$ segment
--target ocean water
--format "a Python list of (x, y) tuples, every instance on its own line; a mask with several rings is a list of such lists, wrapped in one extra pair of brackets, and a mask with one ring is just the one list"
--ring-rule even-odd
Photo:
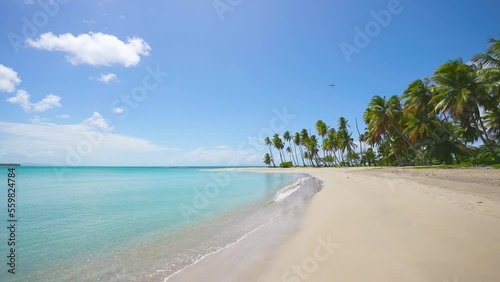
[[(0, 274), (0, 281), (161, 281), (212, 254), (236, 244), (246, 236), (263, 226), (273, 223), (273, 218), (287, 216), (282, 211), (293, 201), (305, 201), (319, 189), (320, 183), (316, 180), (301, 174), (288, 174), (216, 171), (206, 168), (122, 167), (89, 167), (67, 168), (41, 167), (17, 167), (16, 172), (16, 201), (17, 205), (16, 242), (16, 275), (7, 273), (8, 235), (5, 226), (0, 233), (0, 252), (2, 259)], [(0, 194), (0, 222), (7, 226), (7, 168), (1, 168), (0, 179), (5, 191)]]

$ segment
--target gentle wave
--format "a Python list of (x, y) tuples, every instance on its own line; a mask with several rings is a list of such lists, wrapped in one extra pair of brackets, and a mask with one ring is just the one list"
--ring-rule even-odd
[[(238, 239), (214, 251), (201, 256), (196, 260), (192, 263), (178, 270), (166, 277), (163, 281), (166, 282), (172, 277), (176, 275), (190, 267), (198, 263), (207, 257), (213, 255), (222, 251), (238, 243), (250, 235), (263, 227), (273, 223), (274, 221), (280, 215), (275, 215), (268, 221), (258, 226), (244, 235)], [(304, 177), (299, 179), (292, 184), (286, 186), (277, 191), (272, 201), (268, 205), (274, 202), (278, 203), (282, 201), (290, 196), (298, 190), (304, 185), (306, 181), (314, 179), (311, 177)], [(157, 272), (162, 272), (166, 270), (157, 270)]]
[[(171, 274), (163, 280), (165, 282), (175, 275), (196, 264), (198, 263), (207, 257), (213, 255), (222, 251), (238, 243), (250, 235), (263, 227), (268, 225), (272, 223), (277, 216), (274, 216), (272, 219), (267, 222), (258, 226), (235, 241), (217, 250), (210, 253), (204, 255), (194, 262), (175, 272)], [(164, 270), (162, 270), (157, 270), (157, 272), (160, 272)]]
[(280, 202), (282, 201), (291, 195), (295, 192), (303, 185), (306, 180), (311, 179), (311, 177), (304, 177), (306, 178), (301, 178), (299, 179), (294, 183), (283, 188), (276, 192), (274, 199), (274, 202)]

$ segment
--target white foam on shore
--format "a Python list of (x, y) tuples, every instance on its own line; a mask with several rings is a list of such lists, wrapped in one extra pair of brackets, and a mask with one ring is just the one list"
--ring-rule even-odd
[(213, 252), (204, 255), (194, 262), (179, 270), (173, 273), (167, 277), (163, 280), (165, 282), (175, 275), (194, 265), (198, 263), (207, 257), (211, 255), (213, 255), (222, 251), (238, 243), (253, 233), (254, 233), (263, 227), (268, 225), (272, 223), (278, 215), (276, 215), (267, 222), (255, 228), (249, 232), (245, 234), (237, 240)]
[(312, 177), (304, 177), (306, 178), (301, 178), (296, 181), (296, 182), (281, 189), (276, 193), (274, 198), (274, 202), (280, 202), (282, 201), (291, 195), (295, 192), (303, 185), (305, 181), (311, 178)]

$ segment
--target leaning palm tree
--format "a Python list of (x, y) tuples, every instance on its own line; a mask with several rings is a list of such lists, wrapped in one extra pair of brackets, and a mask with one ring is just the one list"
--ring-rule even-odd
[(488, 52), (478, 54), (473, 57), (473, 62), (479, 64), (480, 64), (484, 67), (489, 68), (500, 68), (500, 40), (491, 38), (489, 41), (491, 44), (487, 51)]
[[(300, 136), (301, 146), (303, 146), (305, 150), (304, 154), (307, 152), (307, 148), (310, 141), (309, 133), (308, 133), (307, 129), (302, 129), (300, 133)], [(304, 158), (308, 159), (305, 155), (304, 156)]]
[(457, 59), (444, 64), (435, 71), (433, 78), (439, 89), (438, 95), (432, 97), (436, 102), (436, 110), (440, 110), (448, 113), (455, 121), (459, 122), (462, 127), (470, 125), (472, 123), (480, 138), (493, 156), (498, 160), (499, 158), (495, 151), (492, 141), (489, 137), (481, 114), (481, 108), (490, 108), (489, 104), (491, 101), (490, 96), (487, 90), (478, 78), (478, 67), (474, 65), (468, 65), (463, 63), (462, 59)]
[(283, 141), (282, 140), (279, 136), (278, 134), (274, 134), (273, 137), (272, 144), (273, 142), (274, 147), (278, 150), (280, 154), (280, 159), (282, 164), (284, 161), (284, 155), (282, 151), (284, 147)]
[(296, 132), (293, 138), (293, 142), (295, 146), (294, 145), (295, 156), (296, 154), (297, 163), (298, 165), (298, 159), (297, 155), (296, 148), (299, 147), (299, 149), (303, 165), (304, 167), (305, 165), (305, 164), (302, 147), (301, 146), (301, 142), (300, 133)]
[(271, 161), (274, 167), (276, 166), (274, 162), (274, 158), (272, 153), (272, 149), (271, 147), (273, 144), (270, 139), (269, 137), (265, 137), (264, 142), (269, 148), (269, 152)]
[[(388, 138), (392, 140), (399, 138), (416, 152), (417, 151), (410, 142), (407, 137), (403, 135), (401, 123), (403, 119), (403, 114), (399, 96), (393, 95), (388, 100), (384, 97), (376, 96), (373, 97), (364, 113), (363, 117), (368, 127), (369, 134), (368, 139), (373, 144), (381, 144), (384, 139)], [(401, 160), (398, 156), (398, 161), (402, 161)]]
[(500, 137), (500, 107), (495, 110), (488, 112), (485, 116), (485, 123), (488, 128), (489, 132), (490, 133), (496, 135), (498, 140), (498, 137)]
[(390, 128), (396, 117), (390, 107), (386, 98), (377, 95), (372, 98), (367, 108), (364, 113), (363, 118), (368, 127), (372, 142), (380, 144), (384, 136), (388, 135), (389, 131), (388, 128)]
[(319, 158), (318, 151), (319, 153), (318, 146), (318, 141), (315, 135), (311, 135), (309, 139), (309, 141), (307, 145), (307, 148), (311, 162), (313, 166), (319, 166), (318, 160)]
[[(435, 86), (430, 86), (430, 79), (426, 78), (425, 81), (418, 79), (409, 85), (402, 96), (403, 99), (405, 99), (403, 113), (411, 117), (411, 129), (408, 129), (409, 124), (407, 124), (404, 132), (409, 134), (409, 140), (415, 145), (417, 137), (422, 138), (427, 135), (429, 135), (438, 125), (442, 129), (448, 131), (448, 128), (445, 123), (447, 121), (437, 118), (435, 108), (435, 99), (432, 98), (438, 93), (438, 90)], [(447, 132), (455, 139), (455, 141), (467, 151), (472, 158), (474, 155), (458, 137), (451, 131)], [(430, 127), (432, 123), (435, 127)]]

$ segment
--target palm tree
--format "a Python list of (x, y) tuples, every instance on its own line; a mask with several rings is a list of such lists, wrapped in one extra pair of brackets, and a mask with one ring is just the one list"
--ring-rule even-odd
[(391, 126), (395, 119), (395, 115), (391, 109), (389, 104), (385, 97), (381, 97), (377, 95), (372, 98), (367, 108), (364, 113), (363, 118), (368, 127), (369, 132), (371, 137), (370, 140), (375, 144), (379, 144), (382, 142), (382, 138), (389, 134), (388, 128)]
[(328, 131), (327, 140), (328, 138), (329, 147), (329, 151), (332, 152), (334, 158), (337, 163), (340, 163), (340, 161), (338, 157), (337, 156), (336, 151), (339, 150), (340, 146), (340, 144), (336, 130), (334, 128), (330, 128)]
[[(409, 85), (402, 96), (405, 100), (403, 113), (410, 116), (410, 123), (406, 123), (405, 133), (409, 134), (409, 139), (414, 145), (418, 138), (423, 138), (431, 133), (438, 126), (447, 131), (448, 129), (444, 122), (436, 117), (435, 104), (435, 99), (432, 98), (437, 94), (437, 89), (433, 86), (429, 86), (430, 79), (425, 79), (425, 82), (419, 79)], [(474, 158), (474, 155), (458, 138), (453, 132), (449, 131), (449, 133), (455, 140), (462, 147)]]
[(346, 129), (351, 126), (348, 125), (348, 120), (346, 118), (342, 117), (340, 117), (338, 121), (338, 129), (339, 131), (344, 130), (348, 130)]
[(296, 132), (293, 138), (293, 142), (295, 146), (295, 153), (297, 160), (297, 165), (298, 163), (298, 159), (297, 155), (296, 148), (299, 147), (299, 150), (301, 154), (301, 156), (302, 162), (304, 167), (305, 165), (304, 158), (302, 149), (301, 144), (301, 142), (300, 133)]
[(473, 58), (473, 62), (478, 65), (480, 69), (478, 73), (481, 82), (485, 86), (486, 90), (490, 95), (491, 100), (488, 105), (484, 105), (486, 114), (484, 116), (485, 124), (488, 129), (488, 133), (493, 134), (499, 142), (500, 132), (500, 77), (500, 39), (495, 39), (491, 38), (489, 41), (491, 44), (485, 53), (478, 54)]
[(373, 150), (373, 148), (368, 148), (365, 153), (365, 157), (367, 162), (370, 167), (372, 165), (370, 164), (376, 165), (376, 156)]
[(309, 139), (309, 141), (307, 145), (307, 151), (308, 149), (310, 159), (313, 166), (319, 166), (318, 161), (319, 156), (318, 153), (319, 152), (318, 147), (318, 141), (315, 135), (311, 135)]
[(334, 145), (331, 139), (327, 137), (323, 139), (321, 149), (322, 147), (323, 152), (325, 152), (324, 158), (324, 163), (327, 164), (329, 165), (327, 166), (331, 166), (333, 162), (333, 157), (328, 153), (331, 152), (333, 150), (334, 146)]
[(267, 153), (264, 155), (263, 162), (270, 167), (272, 162), (272, 159), (270, 155), (268, 154), (270, 153)]
[[(322, 142), (324, 141), (324, 138), (327, 133), (328, 127), (325, 122), (321, 121), (323, 120), (318, 120), (316, 123), (316, 130), (318, 134), (321, 138)], [(323, 156), (326, 156), (325, 151), (324, 149), (323, 152)]]
[(295, 166), (293, 157), (292, 150), (290, 146), (289, 146), (287, 147), (286, 147), (285, 151), (289, 154), (290, 154), (292, 162), (294, 165)]
[[(340, 149), (342, 153), (342, 156), (347, 152), (348, 155), (353, 152), (354, 148), (358, 146), (354, 143), (354, 139), (350, 136), (352, 136), (352, 133), (350, 133), (346, 130), (341, 130), (339, 131), (338, 132), (338, 137), (340, 141)], [(349, 157), (348, 160), (349, 162)]]
[[(291, 142), (292, 138), (290, 133), (289, 131), (285, 131), (283, 135), (283, 139), (287, 142), (288, 142), (289, 146), (290, 149), (292, 146)], [(291, 158), (292, 162), (295, 166), (297, 166), (293, 154), (291, 154)], [(298, 165), (298, 162), (297, 163)]]
[[(365, 122), (368, 126), (369, 135), (368, 140), (374, 144), (378, 144), (380, 145), (385, 138), (393, 139), (398, 136), (416, 152), (416, 150), (407, 138), (407, 137), (403, 135), (400, 122), (403, 120), (403, 114), (399, 96), (393, 95), (387, 101), (385, 97), (381, 97), (377, 95), (372, 98), (363, 116)], [(394, 152), (396, 157), (401, 166), (401, 159), (395, 150)], [(389, 142), (390, 145), (393, 142)]]
[(307, 153), (307, 148), (310, 140), (308, 131), (306, 130), (308, 129), (302, 129), (300, 133), (300, 137), (301, 145), (304, 146), (305, 150), (304, 154), (304, 158), (308, 159), (305, 155), (306, 151)]
[(500, 68), (500, 40), (491, 38), (489, 41), (491, 44), (486, 53), (481, 53), (474, 56), (473, 61), (474, 62), (480, 64), (484, 67), (495, 68)]
[(478, 78), (478, 67), (474, 65), (468, 65), (463, 63), (462, 59), (457, 59), (440, 66), (435, 72), (433, 78), (439, 89), (438, 95), (434, 96), (436, 103), (436, 110), (440, 110), (446, 112), (455, 120), (459, 122), (462, 127), (469, 126), (471, 123), (477, 132), (479, 137), (496, 160), (500, 160), (494, 149), (492, 141), (489, 137), (481, 114), (480, 108), (489, 108), (491, 100), (488, 91), (480, 82)]
[(282, 140), (279, 136), (278, 134), (274, 134), (273, 137), (272, 144), (273, 142), (274, 147), (278, 150), (280, 154), (280, 159), (282, 164), (284, 161), (284, 155), (282, 151), (284, 147), (283, 141)]
[(485, 123), (486, 125), (489, 129), (489, 133), (496, 135), (498, 140), (498, 138), (500, 134), (500, 103), (499, 106), (496, 110), (488, 112), (485, 116)]
[(272, 163), (274, 167), (276, 166), (274, 162), (274, 157), (273, 157), (271, 145), (274, 144), (271, 141), (269, 137), (265, 137), (264, 142), (267, 146), (268, 144), (270, 157)]

